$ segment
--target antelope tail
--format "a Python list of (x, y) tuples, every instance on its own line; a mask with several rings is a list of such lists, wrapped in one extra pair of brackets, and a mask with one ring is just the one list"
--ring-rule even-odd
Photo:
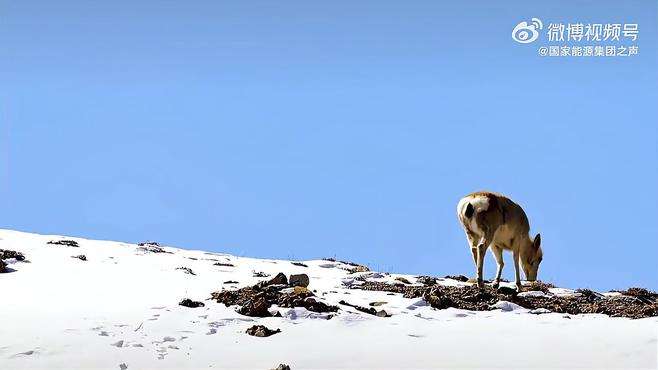
[(470, 203), (468, 203), (466, 207), (465, 212), (464, 214), (466, 218), (471, 218), (473, 215), (475, 210), (474, 209), (473, 205)]

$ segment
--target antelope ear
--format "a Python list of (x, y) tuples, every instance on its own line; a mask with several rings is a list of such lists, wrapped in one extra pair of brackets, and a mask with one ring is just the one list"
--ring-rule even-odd
[(536, 250), (537, 249), (540, 247), (541, 243), (541, 239), (540, 234), (537, 234), (534, 239), (533, 242), (533, 246)]

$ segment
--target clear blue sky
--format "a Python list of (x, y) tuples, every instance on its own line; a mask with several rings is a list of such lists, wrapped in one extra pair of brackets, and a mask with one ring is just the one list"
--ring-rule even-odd
[[(541, 232), (545, 255), (539, 278), (563, 285), (607, 289), (639, 285), (657, 289), (658, 233), (658, 2), (650, 1), (493, 2), (489, 1), (35, 1), (3, 1), (0, 12), (0, 228), (136, 242), (149, 239), (181, 247), (215, 250), (251, 256), (305, 259), (333, 256), (362, 262), (381, 270), (434, 275), (474, 273), (470, 253), (454, 212), (458, 199), (471, 191), (487, 189), (506, 193), (526, 208), (533, 232)], [(555, 22), (638, 23), (640, 55), (629, 58), (544, 58), (537, 56), (537, 44), (520, 45), (510, 39), (513, 26), (532, 17)], [(496, 268), (488, 257), (484, 273), (491, 278)], [(512, 263), (507, 263), (505, 277), (513, 276)]]

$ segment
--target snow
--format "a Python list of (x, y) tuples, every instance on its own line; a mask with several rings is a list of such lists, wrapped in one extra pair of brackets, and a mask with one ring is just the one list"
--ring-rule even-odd
[(541, 291), (528, 291), (526, 292), (522, 292), (518, 294), (518, 296), (523, 297), (546, 297), (547, 295), (547, 294)]
[(499, 301), (491, 307), (495, 309), (499, 309), (503, 312), (508, 312), (522, 310), (527, 310), (524, 308), (514, 303), (506, 301)]
[[(657, 368), (657, 318), (635, 320), (597, 315), (567, 315), (543, 311), (532, 313), (509, 302), (498, 302), (496, 311), (477, 312), (455, 309), (435, 310), (420, 298), (408, 299), (399, 294), (348, 288), (361, 282), (355, 278), (362, 276), (374, 281), (394, 282), (397, 276), (415, 283), (415, 275), (372, 272), (349, 274), (344, 263), (321, 260), (300, 261), (309, 267), (293, 265), (291, 261), (240, 257), (224, 254), (164, 247), (168, 253), (151, 253), (134, 244), (0, 230), (0, 248), (21, 251), (29, 262), (6, 260), (12, 272), (0, 274), (0, 369), (66, 368), (71, 369), (233, 368), (238, 369), (271, 369), (284, 362), (294, 369), (313, 369), (488, 368)], [(208, 300), (211, 292), (248, 286), (278, 274), (308, 273), (311, 289), (325, 303), (337, 305), (340, 300), (366, 307), (372, 302), (385, 302), (375, 307), (393, 315), (387, 318), (375, 317), (345, 306), (336, 314), (318, 314), (299, 307), (278, 309), (282, 317), (255, 318), (240, 315), (231, 307)], [(266, 338), (248, 336), (244, 331), (257, 323), (282, 332)], [(184, 297), (204, 302), (206, 307), (188, 308), (177, 305)], [(76, 240), (80, 248), (45, 244), (58, 239)], [(573, 290), (553, 287), (550, 294), (573, 294)], [(439, 279), (440, 284), (465, 285), (452, 279)], [(254, 277), (254, 272), (266, 272), (270, 277)], [(189, 274), (177, 267), (189, 267), (195, 275)], [(87, 262), (70, 256), (87, 255)], [(234, 266), (215, 266), (216, 261)], [(223, 284), (227, 281), (239, 281), (235, 284)]]

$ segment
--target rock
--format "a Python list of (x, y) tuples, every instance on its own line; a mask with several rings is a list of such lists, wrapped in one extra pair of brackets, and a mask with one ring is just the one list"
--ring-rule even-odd
[(59, 240), (55, 241), (51, 240), (52, 241), (47, 242), (47, 244), (54, 245), (59, 245), (73, 247), (79, 247), (79, 245), (77, 241), (71, 240)]
[(177, 270), (181, 270), (185, 272), (186, 274), (195, 275), (196, 275), (191, 268), (187, 267), (179, 267), (175, 269)]
[(78, 255), (76, 256), (71, 256), (72, 258), (76, 258), (81, 260), (82, 261), (87, 261), (87, 259), (86, 255)]
[(384, 310), (380, 310), (375, 313), (375, 316), (382, 317), (389, 317), (392, 315), (390, 315)]
[(273, 315), (269, 311), (270, 303), (266, 300), (264, 296), (257, 296), (245, 302), (245, 304), (236, 311), (239, 313), (246, 316), (259, 317), (268, 317)]
[(376, 302), (371, 302), (369, 305), (372, 307), (380, 306), (388, 303), (389, 302), (381, 301), (374, 301)]
[(255, 272), (254, 270), (253, 275), (253, 277), (269, 277), (270, 275), (264, 272)]
[(345, 270), (346, 270), (351, 274), (363, 272), (368, 272), (370, 271), (368, 267), (363, 265), (351, 265), (354, 267), (345, 268)]
[(317, 312), (336, 312), (338, 307), (329, 305), (317, 300), (313, 293), (306, 288), (302, 287), (290, 287), (286, 284), (277, 284), (283, 282), (287, 282), (287, 278), (282, 273), (273, 279), (274, 283), (266, 282), (261, 282), (255, 285), (241, 288), (237, 290), (225, 290), (211, 293), (211, 297), (219, 303), (223, 303), (227, 306), (238, 305), (237, 312), (246, 316), (259, 317), (271, 317), (272, 313), (268, 309), (273, 305), (286, 308), (303, 307), (310, 311)]
[(309, 266), (301, 262), (291, 262), (293, 265), (303, 267), (307, 267)]
[(352, 304), (349, 303), (343, 300), (342, 299), (339, 303), (339, 304), (348, 306), (352, 307), (361, 312), (380, 317), (390, 317), (391, 315), (387, 313), (387, 312), (383, 310), (379, 311), (372, 307), (364, 307)]
[(279, 329), (272, 330), (262, 325), (254, 325), (246, 330), (246, 333), (252, 336), (261, 337), (268, 337), (270, 336), (281, 332), (281, 330)]
[(291, 293), (292, 293), (296, 295), (312, 295), (309, 290), (305, 287), (299, 286), (294, 286), (296, 287), (292, 288), (292, 292), (288, 292)]
[(213, 264), (214, 266), (229, 267), (235, 267), (234, 265), (230, 263), (221, 262), (217, 262)]
[(288, 280), (285, 274), (284, 274), (280, 272), (273, 278), (266, 283), (266, 285), (288, 285)]
[(229, 281), (224, 281), (223, 285), (224, 284), (237, 284), (240, 282), (232, 280), (227, 280)]
[(0, 273), (4, 273), (7, 272), (6, 267), (6, 263), (4, 261), (0, 260)]
[(309, 279), (308, 275), (304, 274), (292, 274), (290, 277), (289, 281), (289, 285), (293, 286), (306, 287), (309, 285)]
[(506, 295), (510, 295), (514, 296), (518, 294), (517, 293), (516, 289), (505, 286), (501, 286), (497, 288), (497, 293)]
[(437, 282), (437, 278), (429, 276), (418, 276), (416, 280), (418, 284), (419, 283), (425, 285), (435, 285)]
[(605, 296), (597, 292), (593, 291), (589, 289), (577, 289), (576, 292), (586, 299), (588, 301), (594, 301), (599, 300), (605, 298)]
[(20, 252), (15, 251), (11, 250), (6, 250), (0, 249), (0, 260), (13, 258), (17, 260), (18, 261), (23, 261), (25, 260), (25, 256)]
[(407, 279), (403, 277), (396, 277), (395, 280), (398, 281), (399, 281), (405, 284), (411, 284), (411, 282)]
[(469, 278), (463, 275), (446, 275), (445, 278), (447, 279), (451, 279), (456, 280), (462, 282), (468, 282), (469, 280)]
[(154, 246), (158, 247), (161, 245), (157, 242), (151, 241), (146, 241), (144, 242), (140, 242), (136, 245), (141, 246)]
[(206, 305), (203, 303), (198, 301), (194, 301), (188, 298), (186, 298), (179, 302), (179, 305), (187, 307), (192, 308), (204, 307)]
[(154, 242), (142, 242), (138, 244), (138, 246), (137, 250), (140, 251), (147, 253), (167, 253), (171, 254), (173, 253), (167, 251), (158, 244), (160, 243)]
[(286, 364), (280, 364), (275, 368), (271, 370), (291, 370), (290, 366), (289, 366)]

